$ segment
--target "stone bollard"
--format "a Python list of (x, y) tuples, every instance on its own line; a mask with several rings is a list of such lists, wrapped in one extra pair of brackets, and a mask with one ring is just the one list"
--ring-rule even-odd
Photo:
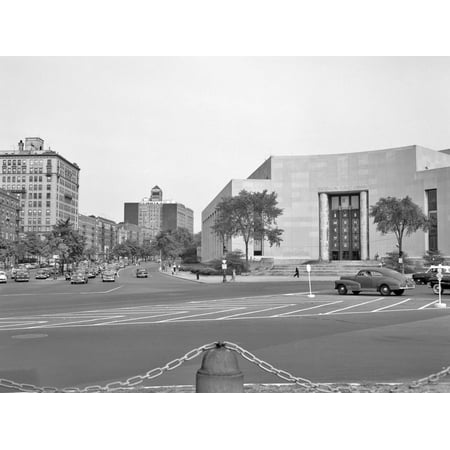
[(243, 393), (243, 374), (239, 368), (236, 354), (232, 351), (224, 347), (223, 344), (217, 344), (216, 348), (208, 350), (203, 357), (201, 368), (197, 371), (196, 378), (196, 393)]

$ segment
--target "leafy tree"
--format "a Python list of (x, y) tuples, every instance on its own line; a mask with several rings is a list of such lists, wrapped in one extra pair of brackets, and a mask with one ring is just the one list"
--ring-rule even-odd
[(61, 269), (66, 263), (76, 262), (82, 259), (85, 245), (85, 240), (77, 231), (73, 229), (73, 225), (70, 223), (70, 219), (59, 221), (48, 237), (48, 245), (52, 252), (59, 255), (62, 264)]
[(168, 230), (160, 232), (156, 237), (152, 244), (152, 253), (155, 257), (161, 255), (163, 260), (173, 260), (181, 256), (182, 257), (191, 249), (195, 247), (195, 253), (196, 251), (196, 245), (192, 234), (186, 228), (178, 228), (175, 230)]
[(45, 248), (46, 242), (39, 237), (35, 232), (31, 232), (26, 234), (25, 245), (26, 252), (33, 256), (37, 258), (40, 263), (41, 257), (45, 255), (46, 250)]
[(0, 238), (0, 256), (1, 260), (5, 265), (9, 265), (12, 261), (13, 260), (16, 253), (16, 243), (10, 241), (3, 238)]
[(222, 238), (225, 246), (226, 238), (237, 236), (242, 236), (245, 244), (245, 256), (246, 264), (248, 264), (248, 250), (249, 242), (253, 239), (267, 239), (271, 247), (275, 245), (279, 246), (282, 240), (281, 236), (284, 231), (276, 226), (276, 220), (282, 213), (282, 209), (277, 207), (277, 194), (274, 192), (270, 193), (266, 190), (253, 193), (243, 190), (236, 196), (222, 199), (216, 207), (216, 221), (213, 227), (213, 232)]
[(399, 257), (403, 257), (403, 240), (405, 236), (408, 236), (420, 229), (425, 231), (429, 228), (430, 223), (426, 216), (418, 205), (413, 202), (409, 196), (402, 199), (391, 197), (382, 198), (374, 205), (370, 206), (370, 215), (374, 218), (374, 222), (378, 231), (384, 235), (393, 232), (397, 240), (397, 244), (399, 253)]
[(96, 260), (97, 254), (97, 253), (94, 247), (87, 247), (89, 248), (85, 248), (83, 252), (83, 256), (91, 262)]
[(158, 234), (155, 239), (153, 247), (157, 254), (160, 254), (163, 260), (173, 260), (177, 258), (180, 254), (183, 248), (182, 244), (177, 240), (175, 236), (170, 229), (169, 231), (163, 231)]

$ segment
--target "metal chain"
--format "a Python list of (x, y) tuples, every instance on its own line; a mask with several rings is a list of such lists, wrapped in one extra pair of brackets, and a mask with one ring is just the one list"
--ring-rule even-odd
[(294, 383), (303, 387), (309, 391), (321, 392), (325, 393), (332, 392), (340, 392), (336, 388), (327, 385), (314, 383), (306, 378), (296, 377), (286, 371), (277, 369), (270, 364), (258, 358), (248, 351), (236, 344), (226, 341), (222, 343), (225, 347), (238, 353), (245, 359), (254, 364), (255, 364), (267, 372), (274, 374), (280, 378)]
[[(24, 392), (55, 393), (78, 393), (101, 392), (113, 392), (119, 390), (129, 390), (145, 381), (159, 377), (164, 373), (175, 369), (187, 361), (194, 359), (202, 353), (208, 350), (219, 347), (224, 347), (237, 353), (248, 361), (256, 365), (265, 371), (275, 375), (283, 380), (291, 382), (304, 388), (308, 392), (334, 393), (355, 392), (380, 392), (379, 386), (365, 387), (358, 384), (348, 384), (344, 386), (338, 387), (325, 383), (315, 383), (308, 379), (295, 376), (284, 370), (277, 369), (267, 362), (258, 358), (250, 352), (236, 344), (231, 342), (223, 341), (225, 342), (213, 342), (191, 350), (182, 357), (174, 359), (162, 367), (158, 367), (151, 370), (142, 375), (137, 375), (129, 378), (124, 381), (116, 381), (109, 383), (104, 386), (94, 385), (81, 388), (76, 387), (60, 388), (46, 386), (40, 387), (32, 384), (18, 383), (8, 379), (0, 378), (0, 386)], [(416, 389), (424, 385), (437, 382), (442, 378), (450, 375), (450, 366), (436, 373), (415, 381), (409, 384), (401, 383), (394, 387), (389, 388), (387, 392), (398, 392), (401, 388)]]
[(444, 368), (440, 371), (436, 373), (432, 374), (428, 376), (412, 382), (409, 384), (401, 384), (391, 389), (390, 388), (390, 392), (394, 392), (398, 391), (401, 387), (405, 387), (410, 390), (412, 389), (416, 389), (422, 386), (429, 384), (437, 383), (440, 379), (450, 375), (450, 365), (449, 367)]
[(113, 392), (122, 389), (127, 389), (139, 385), (144, 381), (156, 378), (160, 376), (167, 371), (173, 370), (185, 362), (195, 358), (205, 351), (216, 347), (217, 343), (213, 342), (194, 349), (190, 351), (183, 356), (171, 361), (162, 367), (155, 368), (142, 375), (138, 375), (131, 377), (124, 381), (117, 381), (109, 383), (105, 386), (95, 385), (82, 388), (72, 387), (67, 388), (41, 387), (35, 385), (19, 383), (6, 379), (0, 378), (0, 386), (8, 388), (16, 389), (22, 392), (57, 393), (77, 393), (100, 392)]

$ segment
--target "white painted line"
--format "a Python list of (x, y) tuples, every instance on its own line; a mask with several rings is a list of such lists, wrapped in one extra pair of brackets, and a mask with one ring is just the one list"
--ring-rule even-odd
[(144, 319), (154, 318), (158, 317), (174, 315), (175, 314), (180, 314), (188, 312), (186, 311), (178, 311), (180, 312), (171, 313), (159, 314), (147, 316), (142, 316), (119, 320), (115, 320), (107, 322), (103, 322), (95, 325), (97, 326), (101, 326), (115, 324), (120, 324), (126, 322), (143, 320)]
[(342, 311), (358, 307), (359, 306), (371, 303), (382, 300), (386, 297), (380, 297), (366, 302), (358, 303), (360, 304), (351, 305), (347, 307), (336, 310), (331, 311), (321, 314), (326, 315), (336, 313), (340, 311)]
[(118, 286), (118, 287), (111, 289), (107, 291), (89, 292), (79, 292), (80, 295), (99, 294), (104, 294), (112, 292), (122, 288), (124, 286)]
[(306, 308), (301, 309), (288, 312), (272, 316), (273, 317), (280, 317), (285, 316), (299, 312), (318, 308), (334, 304), (344, 302), (341, 300), (336, 301), (327, 303), (320, 304), (312, 307)]
[(155, 323), (163, 323), (180, 320), (188, 318), (197, 317), (214, 314), (218, 314), (220, 313), (227, 312), (235, 310), (244, 309), (244, 307), (239, 307), (235, 308), (218, 311), (213, 311), (206, 313), (200, 314), (196, 314), (188, 316), (181, 317), (170, 319), (159, 321)]
[(45, 321), (39, 321), (25, 322), (21, 321), (17, 322), (18, 321), (10, 323), (0, 326), (0, 329), (4, 329), (7, 330), (9, 326), (10, 327), (15, 327), (20, 326), (28, 328), (30, 326), (32, 326), (38, 324), (44, 324), (47, 322)]
[(85, 324), (89, 322), (94, 322), (100, 320), (97, 318), (93, 318), (91, 319), (85, 319), (76, 321), (72, 321), (55, 323), (48, 322), (47, 324), (41, 326), (31, 327), (32, 328), (53, 328), (51, 327), (58, 328), (62, 328), (68, 325), (77, 324)]
[(436, 300), (434, 301), (419, 308), (418, 308), (419, 310), (427, 308), (427, 307), (432, 305), (438, 302), (438, 300)]
[(305, 291), (305, 292), (292, 293), (282, 294), (284, 296), (288, 296), (303, 295), (309, 294), (309, 291)]
[(395, 306), (405, 303), (411, 300), (411, 298), (408, 298), (404, 300), (391, 305), (388, 305), (384, 307), (371, 311), (372, 312), (377, 312), (394, 307)]
[(257, 313), (268, 311), (276, 309), (284, 308), (290, 306), (295, 306), (292, 304), (287, 304), (283, 305), (270, 308), (268, 308), (260, 310), (254, 310), (236, 314), (228, 316), (220, 317), (213, 320), (222, 320), (229, 319), (235, 317), (240, 316)]

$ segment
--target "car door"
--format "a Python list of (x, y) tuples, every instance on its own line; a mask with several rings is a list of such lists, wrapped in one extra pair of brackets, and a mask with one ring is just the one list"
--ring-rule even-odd
[(366, 270), (361, 270), (356, 276), (356, 281), (360, 284), (362, 289), (371, 289), (372, 287), (370, 272)]

